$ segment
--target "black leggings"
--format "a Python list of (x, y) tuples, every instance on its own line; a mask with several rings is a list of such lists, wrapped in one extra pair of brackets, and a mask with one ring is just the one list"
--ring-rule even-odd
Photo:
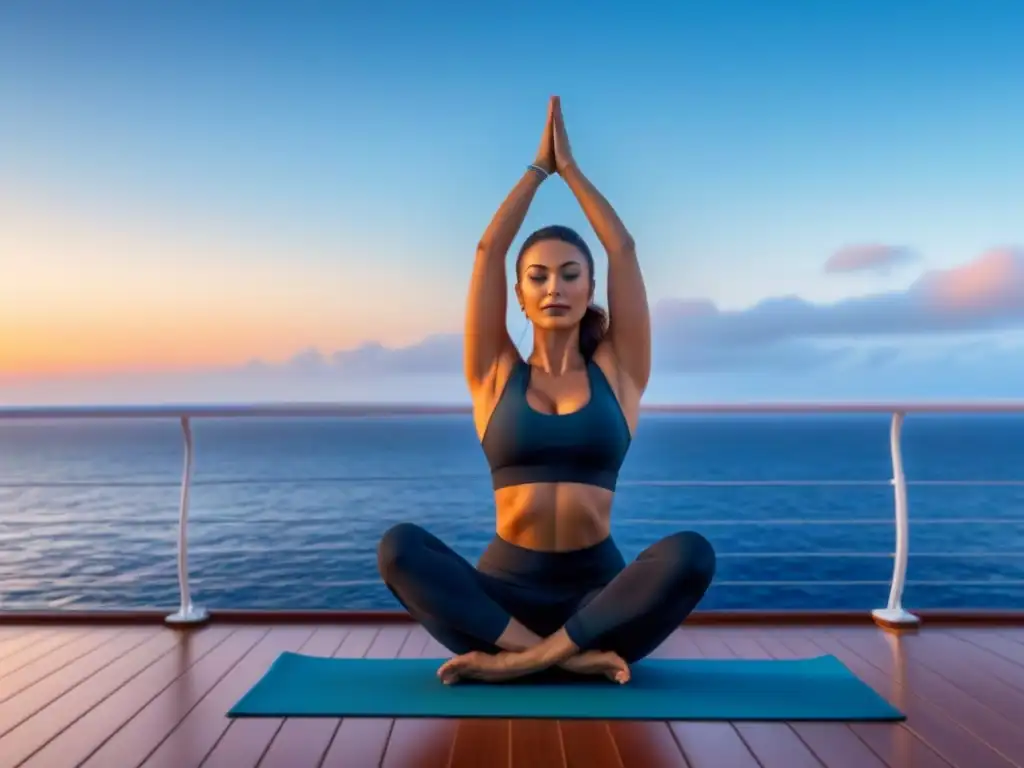
[(475, 567), (422, 527), (405, 522), (388, 529), (378, 546), (378, 565), (385, 584), (406, 609), (440, 643), (455, 654), (473, 651), (498, 652), (496, 642), (513, 618), (543, 638), (563, 627), (579, 650), (614, 651), (630, 663), (649, 655), (679, 626), (701, 600), (714, 577), (716, 557), (711, 544), (697, 532), (680, 532), (666, 537), (646, 549), (628, 567), (612, 538), (585, 549), (566, 552), (541, 552), (515, 546), (496, 536)]

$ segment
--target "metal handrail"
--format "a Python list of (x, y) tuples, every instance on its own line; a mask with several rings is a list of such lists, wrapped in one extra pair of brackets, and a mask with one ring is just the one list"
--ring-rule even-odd
[[(438, 473), (427, 475), (350, 475), (344, 476), (246, 477), (210, 478), (192, 481), (192, 485), (208, 487), (237, 485), (328, 484), (379, 482), (396, 483), (410, 483), (428, 481), (481, 480), (479, 473)], [(836, 480), (830, 479), (782, 480), (649, 480), (619, 479), (616, 487), (684, 487), (688, 488), (721, 487), (879, 487), (892, 485), (892, 480)], [(109, 480), (53, 481), (0, 481), (0, 489), (71, 488), (148, 488), (175, 487), (180, 485), (173, 481), (131, 481)], [(1005, 479), (913, 480), (907, 479), (907, 487), (1024, 487), (1024, 479)]]
[[(179, 511), (178, 552), (179, 610), (167, 617), (167, 622), (184, 624), (200, 622), (207, 618), (206, 610), (193, 604), (189, 585), (187, 529), (194, 449), (190, 420), (198, 418), (262, 418), (353, 417), (470, 414), (469, 406), (395, 405), (318, 403), (293, 404), (117, 406), (0, 407), (0, 420), (103, 419), (178, 419), (184, 432), (185, 452)], [(761, 403), (688, 404), (644, 407), (643, 411), (667, 414), (791, 414), (840, 413), (850, 414), (885, 413), (892, 414), (890, 438), (895, 514), (895, 545), (893, 573), (887, 607), (872, 611), (873, 616), (890, 625), (916, 625), (920, 619), (902, 607), (909, 551), (909, 520), (906, 479), (901, 455), (901, 431), (906, 413), (952, 413), (989, 414), (1024, 411), (1024, 401), (991, 402), (823, 403)], [(983, 582), (989, 585), (1011, 582)], [(761, 521), (748, 521), (752, 524), (765, 524)]]
[[(245, 418), (364, 417), (426, 415), (471, 415), (471, 408), (466, 405), (324, 403), (290, 403), (145, 405), (55, 406), (0, 406), (0, 420), (30, 419), (111, 418), (143, 419), (156, 418)], [(978, 402), (964, 401), (851, 402), (699, 403), (646, 405), (640, 410), (644, 413), (681, 414), (796, 414), (843, 413), (847, 414), (946, 413), (992, 414), (1024, 411), (1024, 400)]]

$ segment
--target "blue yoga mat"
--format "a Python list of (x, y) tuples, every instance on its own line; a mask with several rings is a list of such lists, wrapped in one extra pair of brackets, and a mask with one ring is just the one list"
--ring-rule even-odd
[(277, 658), (266, 673), (227, 713), (232, 717), (368, 717), (621, 719), (632, 720), (777, 720), (896, 721), (906, 717), (855, 676), (833, 655), (797, 660), (766, 660), (650, 659), (631, 665), (632, 681), (622, 686), (600, 678), (526, 679), (494, 684), (471, 682), (446, 687), (435, 675), (441, 659), (356, 659), (316, 657), (286, 652)]

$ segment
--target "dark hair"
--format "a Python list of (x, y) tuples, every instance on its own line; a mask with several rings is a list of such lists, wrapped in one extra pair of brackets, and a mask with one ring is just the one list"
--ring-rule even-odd
[[(515, 266), (517, 282), (521, 279), (520, 269), (523, 256), (528, 249), (541, 241), (556, 240), (570, 244), (582, 253), (588, 265), (592, 291), (595, 283), (595, 268), (592, 254), (584, 239), (573, 229), (560, 225), (551, 225), (537, 230), (528, 236), (519, 250)], [(598, 305), (590, 304), (580, 322), (579, 337), (579, 350), (585, 360), (590, 360), (607, 333), (608, 325), (608, 316), (606, 311)]]

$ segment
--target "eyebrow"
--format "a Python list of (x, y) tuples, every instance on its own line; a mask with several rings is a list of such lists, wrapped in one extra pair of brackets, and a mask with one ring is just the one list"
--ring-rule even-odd
[[(576, 259), (572, 259), (564, 262), (560, 264), (558, 268), (560, 268), (572, 265), (580, 265), (580, 261)], [(528, 265), (528, 269), (536, 267), (542, 269), (549, 269), (546, 265), (538, 263), (532, 263)]]

